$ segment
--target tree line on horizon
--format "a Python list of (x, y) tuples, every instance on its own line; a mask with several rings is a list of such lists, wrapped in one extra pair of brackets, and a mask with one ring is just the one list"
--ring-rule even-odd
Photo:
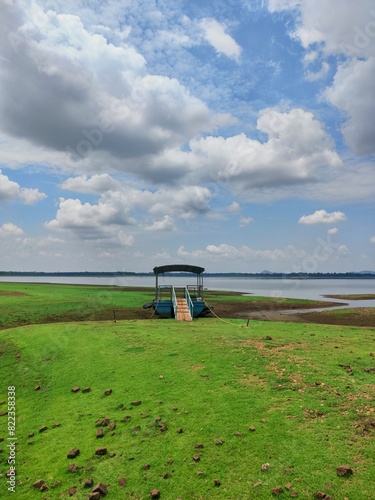
[[(227, 277), (282, 278), (288, 277), (295, 278), (371, 278), (375, 278), (375, 271), (347, 272), (339, 272), (293, 273), (271, 272), (270, 271), (257, 273), (233, 272), (219, 272), (203, 273), (207, 277)], [(23, 277), (30, 276), (41, 277), (45, 276), (56, 277), (107, 277), (130, 276), (154, 276), (154, 272), (137, 272), (125, 271), (103, 272), (99, 271), (67, 272), (16, 271), (0, 271), (0, 276), (16, 277), (19, 276)], [(165, 273), (166, 276), (187, 276), (191, 273), (181, 272), (175, 272), (171, 273)]]

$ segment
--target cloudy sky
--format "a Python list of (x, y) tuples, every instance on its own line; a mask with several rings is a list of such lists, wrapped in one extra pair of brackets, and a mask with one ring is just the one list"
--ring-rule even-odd
[(0, 270), (39, 271), (151, 271), (156, 264), (183, 263), (202, 265), (209, 272), (260, 272), (266, 269), (277, 272), (337, 272), (375, 270), (375, 92), (375, 5), (371, 0), (89, 0), (0, 0)]

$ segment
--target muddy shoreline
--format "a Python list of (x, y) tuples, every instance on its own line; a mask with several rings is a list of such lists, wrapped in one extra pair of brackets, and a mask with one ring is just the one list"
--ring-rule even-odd
[[(329, 309), (340, 305), (339, 303), (328, 302), (317, 304), (295, 306), (291, 307), (287, 305), (277, 304), (271, 301), (267, 303), (262, 300), (262, 304), (237, 302), (214, 303), (213, 313), (220, 318), (240, 318), (253, 320), (272, 321), (324, 324), (331, 324), (351, 326), (356, 326), (375, 327), (375, 307), (371, 307), (350, 309)], [(318, 307), (325, 307), (324, 311), (305, 311), (308, 309), (314, 309)], [(345, 306), (344, 302), (340, 304)]]

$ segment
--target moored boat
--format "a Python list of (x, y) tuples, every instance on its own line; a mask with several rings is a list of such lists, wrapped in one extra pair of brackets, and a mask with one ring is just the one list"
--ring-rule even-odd
[[(153, 269), (156, 278), (155, 289), (155, 297), (152, 302), (143, 306), (145, 308), (153, 308), (158, 315), (168, 318), (174, 318), (177, 320), (190, 321), (195, 317), (206, 314), (211, 310), (206, 305), (203, 296), (203, 278), (204, 268), (197, 266), (181, 264), (173, 264), (171, 265), (158, 266)], [(196, 275), (196, 284), (192, 285), (183, 285), (179, 286), (173, 285), (160, 284), (159, 277), (174, 272), (179, 273), (192, 273)]]

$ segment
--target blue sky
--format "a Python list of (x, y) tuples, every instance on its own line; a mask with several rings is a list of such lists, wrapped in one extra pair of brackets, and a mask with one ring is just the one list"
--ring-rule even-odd
[(266, 269), (277, 272), (338, 272), (375, 270), (374, 175), (375, 133), (375, 9), (372, 0), (231, 0), (191, 1), (179, 0), (84, 0), (0, 0), (1, 13), (0, 48), (0, 270), (30, 271), (146, 271), (165, 263), (186, 263), (204, 266), (208, 272), (260, 272)]

